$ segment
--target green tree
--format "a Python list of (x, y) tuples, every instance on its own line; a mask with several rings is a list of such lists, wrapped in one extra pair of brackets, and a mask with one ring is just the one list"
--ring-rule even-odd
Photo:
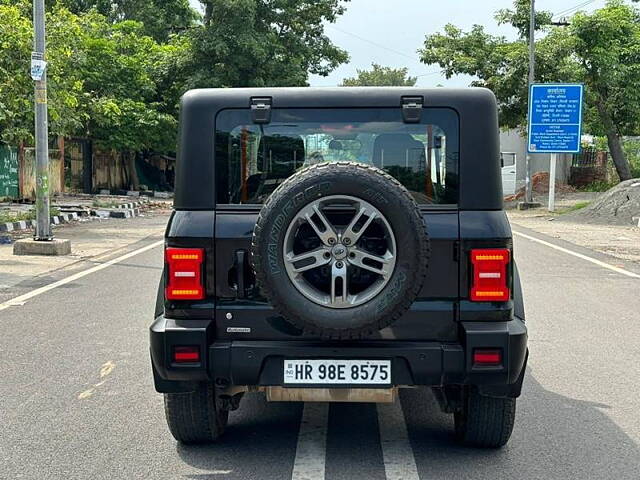
[(128, 169), (133, 189), (138, 187), (133, 163), (136, 152), (151, 150), (163, 152), (173, 151), (175, 146), (177, 121), (173, 114), (163, 110), (164, 106), (158, 99), (157, 78), (162, 74), (158, 71), (170, 52), (170, 47), (156, 43), (154, 39), (142, 34), (143, 26), (140, 22), (127, 21), (111, 24), (103, 15), (93, 12), (82, 16), (86, 40), (79, 69), (84, 79), (83, 109), (87, 112), (87, 119), (83, 126), (84, 135), (91, 138), (102, 148), (123, 152), (128, 162)]
[(575, 38), (575, 53), (584, 73), (584, 81), (590, 94), (591, 106), (597, 113), (600, 122), (592, 123), (592, 133), (606, 135), (610, 152), (621, 180), (631, 179), (631, 171), (629, 163), (622, 146), (622, 135), (637, 135), (640, 130), (640, 12), (619, 0), (609, 1), (606, 7), (589, 16), (581, 12), (572, 18), (571, 32)]
[[(637, 9), (619, 0), (609, 0), (605, 7), (590, 14), (578, 13), (571, 20), (569, 27), (555, 27), (549, 24), (551, 17), (549, 12), (538, 12), (536, 28), (545, 34), (536, 44), (536, 82), (582, 82), (586, 84), (586, 126), (590, 132), (607, 135), (610, 150), (617, 172), (622, 180), (630, 178), (629, 164), (621, 145), (621, 136), (637, 134), (640, 129), (640, 19)], [(443, 31), (426, 37), (424, 47), (420, 52), (422, 63), (438, 64), (447, 78), (461, 73), (477, 77), (471, 85), (487, 87), (494, 91), (499, 102), (501, 126), (522, 128), (526, 123), (528, 95), (527, 81), (528, 63), (528, 51), (526, 18), (529, 4), (528, 0), (516, 0), (513, 10), (501, 10), (496, 14), (497, 21), (513, 25), (521, 35), (516, 41), (509, 41), (505, 37), (488, 34), (483, 27), (476, 25), (468, 33), (450, 24)]]
[(167, 41), (170, 35), (178, 33), (195, 25), (200, 16), (190, 5), (188, 0), (51, 0), (51, 4), (59, 3), (66, 6), (74, 13), (79, 14), (89, 12), (93, 7), (113, 23), (129, 20), (133, 20), (143, 24), (143, 33), (161, 42)]
[[(0, 3), (0, 94), (0, 140), (15, 145), (21, 141), (32, 142), (34, 120), (33, 107), (33, 83), (29, 75), (29, 64), (32, 47), (33, 30), (30, 16), (31, 12), (29, 2), (21, 1), (11, 5)], [(49, 110), (50, 134), (55, 135), (70, 135), (81, 125), (85, 117), (80, 107), (83, 83), (77, 67), (78, 58), (77, 53), (84, 35), (82, 25), (77, 17), (64, 9), (57, 9), (47, 16), (48, 39), (47, 72), (49, 82)]]
[(349, 58), (347, 53), (334, 45), (324, 33), (324, 22), (333, 22), (344, 11), (343, 0), (202, 0), (205, 10), (202, 28), (192, 29), (188, 34), (192, 44), (192, 51), (182, 66), (182, 72), (187, 88), (202, 87), (252, 87), (275, 86), (306, 86), (309, 74), (326, 75)]
[[(165, 106), (158, 91), (159, 80), (171, 75), (166, 66), (172, 57), (181, 55), (174, 44), (159, 44), (152, 38), (143, 34), (143, 24), (131, 21), (113, 23), (95, 10), (78, 16), (63, 7), (55, 6), (47, 14), (47, 68), (49, 83), (49, 115), (51, 135), (79, 135), (91, 138), (103, 148), (132, 153), (147, 150), (166, 152), (174, 150), (176, 131), (175, 108)], [(31, 142), (33, 127), (33, 83), (28, 74), (29, 59), (32, 46), (32, 26), (25, 1), (13, 6), (0, 4), (0, 81), (0, 139), (14, 145), (21, 141)]]
[(384, 67), (380, 65), (372, 63), (372, 70), (356, 70), (358, 76), (349, 78), (345, 78), (342, 83), (342, 86), (415, 86), (418, 77), (408, 76), (408, 68), (402, 68), (396, 69), (389, 67)]

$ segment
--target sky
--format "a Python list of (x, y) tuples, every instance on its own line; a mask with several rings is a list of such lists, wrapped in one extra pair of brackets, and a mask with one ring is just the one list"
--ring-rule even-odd
[[(333, 24), (327, 24), (325, 31), (333, 43), (347, 51), (351, 57), (349, 63), (339, 67), (326, 77), (312, 75), (309, 80), (311, 86), (335, 86), (340, 84), (344, 78), (355, 76), (357, 69), (370, 69), (372, 62), (395, 68), (408, 67), (410, 76), (418, 76), (417, 86), (427, 87), (439, 85), (453, 87), (467, 86), (471, 78), (464, 76), (456, 77), (448, 80), (439, 74), (438, 67), (421, 64), (418, 60), (417, 50), (422, 47), (425, 35), (440, 32), (447, 23), (452, 23), (466, 31), (476, 24), (483, 25), (488, 33), (504, 35), (509, 38), (515, 37), (515, 31), (507, 26), (498, 27), (492, 15), (499, 9), (512, 7), (512, 0), (352, 0), (346, 4), (348, 10)], [(536, 8), (559, 13), (584, 5), (580, 10), (591, 11), (604, 6), (606, 0), (536, 0)], [(190, 0), (192, 4), (197, 5), (197, 0)]]

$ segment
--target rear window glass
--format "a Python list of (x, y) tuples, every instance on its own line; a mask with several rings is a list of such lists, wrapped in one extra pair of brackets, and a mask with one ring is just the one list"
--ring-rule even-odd
[(273, 109), (271, 123), (262, 125), (252, 123), (250, 110), (222, 110), (216, 117), (216, 188), (218, 204), (261, 204), (287, 178), (301, 168), (321, 162), (354, 161), (379, 167), (400, 181), (420, 204), (456, 204), (458, 197), (458, 167), (459, 151), (458, 118), (455, 110), (444, 108), (423, 109), (421, 124), (403, 124), (400, 108), (348, 108), (328, 109)]

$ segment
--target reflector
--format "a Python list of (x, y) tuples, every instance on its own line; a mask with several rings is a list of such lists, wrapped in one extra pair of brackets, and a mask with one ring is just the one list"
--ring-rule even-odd
[(473, 356), (473, 361), (474, 365), (500, 365), (502, 361), (502, 355), (500, 350), (496, 349), (489, 350), (475, 350)]
[(173, 352), (173, 363), (196, 363), (200, 361), (200, 354), (198, 346), (175, 346)]

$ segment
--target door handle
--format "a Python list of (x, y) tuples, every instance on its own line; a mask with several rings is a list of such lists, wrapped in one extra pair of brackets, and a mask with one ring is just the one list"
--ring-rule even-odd
[(245, 272), (246, 250), (237, 250), (235, 253), (236, 275), (236, 280), (237, 298), (243, 299), (246, 297), (245, 284)]

